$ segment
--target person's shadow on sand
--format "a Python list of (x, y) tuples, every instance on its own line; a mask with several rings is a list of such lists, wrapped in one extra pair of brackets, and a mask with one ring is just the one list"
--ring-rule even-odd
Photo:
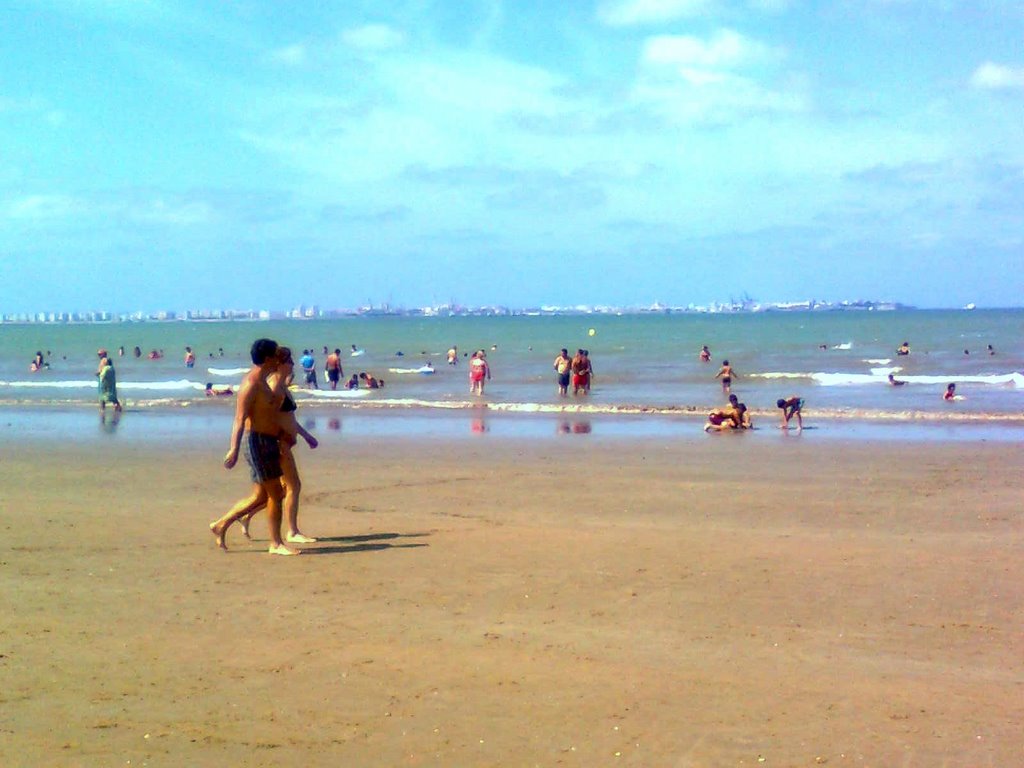
[(389, 532), (385, 533), (331, 537), (318, 537), (317, 544), (334, 543), (334, 546), (318, 546), (314, 545), (303, 549), (302, 556), (311, 555), (342, 554), (357, 552), (374, 551), (392, 549), (416, 548), (430, 546), (426, 543), (402, 543), (394, 544), (383, 541), (404, 538), (426, 538), (430, 533), (421, 533), (405, 534)]

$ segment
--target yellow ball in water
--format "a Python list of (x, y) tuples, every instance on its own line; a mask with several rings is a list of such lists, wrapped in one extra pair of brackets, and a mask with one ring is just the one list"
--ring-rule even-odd
[(596, 335), (596, 331), (594, 328), (590, 328), (588, 332), (588, 335), (591, 336), (591, 337)]

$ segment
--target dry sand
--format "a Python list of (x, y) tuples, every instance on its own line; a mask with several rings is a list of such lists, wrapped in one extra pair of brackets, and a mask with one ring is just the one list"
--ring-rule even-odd
[(596, 441), (578, 435), (536, 443), (488, 438), (424, 444), (387, 440), (299, 454), (306, 480), (303, 528), (323, 540), (296, 559), (266, 556), (265, 522), (254, 520), (254, 543), (231, 530), (227, 554), (217, 550), (206, 526), (247, 490), (247, 470), (219, 468), (223, 445), (197, 445), (186, 458), (154, 447), (0, 446), (0, 514), (5, 540), (0, 572), (5, 609), (0, 631), (0, 763), (4, 766), (620, 766), (1014, 766), (1024, 764), (1024, 578), (1020, 472), (1024, 451), (1019, 445), (816, 442), (811, 436), (769, 443), (737, 435), (686, 441)]

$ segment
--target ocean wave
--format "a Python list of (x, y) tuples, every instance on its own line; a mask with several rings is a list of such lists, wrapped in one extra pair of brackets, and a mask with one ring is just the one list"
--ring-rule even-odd
[[(822, 386), (838, 386), (880, 384), (888, 384), (888, 373), (903, 370), (897, 367), (872, 369), (872, 373), (826, 372), (770, 372), (749, 374), (749, 378), (778, 379), (794, 379), (809, 380)], [(950, 383), (963, 383), (1024, 388), (1024, 373), (1013, 373), (986, 375), (915, 375), (901, 376), (900, 380), (909, 384), (944, 385)]]
[[(117, 390), (122, 391), (186, 391), (190, 390), (205, 391), (205, 384), (181, 379), (150, 382), (124, 381), (117, 381)], [(31, 381), (0, 381), (0, 387), (8, 387), (12, 389), (59, 389), (64, 390), (87, 389), (97, 390), (97, 380), (87, 380)]]
[(221, 368), (209, 367), (206, 371), (212, 375), (219, 376), (230, 376), (232, 377), (244, 375), (251, 369), (247, 368)]
[[(585, 403), (485, 402), (466, 400), (428, 400), (412, 398), (360, 399), (371, 393), (367, 390), (342, 391), (302, 390), (301, 407), (313, 412), (332, 407), (354, 412), (363, 411), (393, 412), (436, 411), (460, 411), (469, 414), (478, 413), (507, 414), (511, 417), (527, 416), (662, 417), (702, 421), (715, 405), (707, 403), (684, 405), (605, 404), (589, 402)], [(802, 412), (805, 420), (919, 424), (978, 424), (993, 423), (1024, 427), (1024, 413), (962, 411), (958, 409), (922, 410), (905, 409), (898, 410), (840, 407), (804, 407)], [(130, 401), (130, 408), (149, 410), (192, 408), (230, 408), (234, 401), (227, 398), (204, 398), (161, 397)], [(0, 407), (32, 408), (65, 407), (94, 408), (95, 404), (91, 401), (56, 399), (26, 401), (0, 398)], [(751, 408), (750, 412), (757, 425), (774, 424), (778, 421), (778, 410), (773, 408)]]

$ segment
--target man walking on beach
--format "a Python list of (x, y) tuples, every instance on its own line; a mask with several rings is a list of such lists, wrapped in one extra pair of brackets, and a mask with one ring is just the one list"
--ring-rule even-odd
[(281, 405), (281, 397), (275, 395), (266, 379), (278, 368), (277, 342), (266, 338), (255, 341), (251, 348), (252, 368), (244, 379), (239, 390), (229, 450), (224, 458), (224, 466), (230, 470), (236, 464), (244, 432), (246, 459), (250, 466), (254, 489), (249, 497), (239, 501), (225, 516), (210, 525), (219, 547), (226, 550), (225, 535), (229, 525), (252, 510), (266, 503), (271, 543), (268, 552), (279, 555), (296, 555), (300, 552), (284, 545), (281, 535), (283, 487), (281, 483), (282, 471), (277, 413)]

